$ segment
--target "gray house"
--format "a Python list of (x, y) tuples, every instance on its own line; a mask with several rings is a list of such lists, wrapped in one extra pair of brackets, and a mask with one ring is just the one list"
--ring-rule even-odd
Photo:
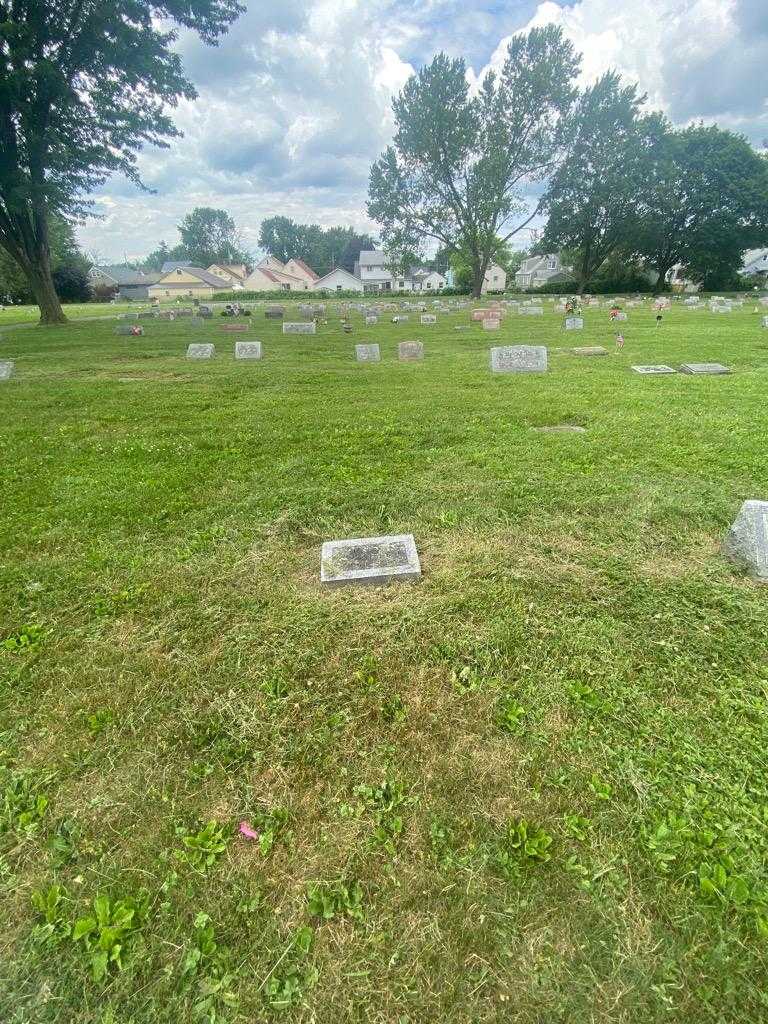
[(550, 282), (563, 281), (569, 280), (573, 269), (563, 265), (559, 254), (546, 254), (539, 256), (532, 256), (523, 261), (515, 276), (515, 286), (521, 289), (538, 288)]
[(122, 266), (117, 265), (101, 267), (93, 266), (89, 272), (89, 278), (93, 287), (114, 287), (118, 289), (117, 296), (122, 299), (145, 299), (149, 297), (148, 288), (158, 282), (161, 275), (157, 273), (146, 273)]
[(742, 267), (739, 273), (743, 276), (764, 280), (768, 274), (768, 249), (756, 249), (745, 252)]

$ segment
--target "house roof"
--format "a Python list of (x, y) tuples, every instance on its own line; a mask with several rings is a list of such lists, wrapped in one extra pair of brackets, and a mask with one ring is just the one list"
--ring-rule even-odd
[(192, 267), (191, 261), (166, 261), (161, 268), (161, 274), (166, 274), (177, 269), (187, 269)]
[(337, 274), (341, 274), (353, 281), (357, 286), (360, 283), (359, 278), (352, 274), (343, 267), (337, 267), (322, 277), (317, 277), (316, 275), (315, 285), (321, 285), (323, 281), (332, 276)]
[(369, 250), (365, 251), (360, 252), (358, 263), (373, 266), (384, 266), (387, 258), (384, 252), (376, 250)]
[(164, 280), (177, 270), (182, 270), (196, 278), (202, 282), (216, 288), (225, 290), (229, 287), (229, 282), (210, 273), (207, 269), (190, 266), (174, 267), (172, 271), (162, 274), (160, 278), (160, 283), (167, 284), (175, 283), (171, 281)]
[(119, 286), (125, 286), (146, 284), (147, 285), (155, 283), (159, 278), (160, 275), (156, 273), (148, 274), (121, 266), (100, 266), (91, 268), (91, 277), (95, 270), (98, 275), (109, 277), (113, 282)]
[(215, 273), (213, 267), (218, 268), (218, 270), (226, 272), (241, 280), (245, 280), (247, 273), (245, 270), (244, 264), (214, 263), (208, 269), (207, 267), (209, 273)]
[(319, 275), (302, 260), (294, 257), (290, 262), (292, 262), (310, 276), (315, 283), (320, 279)]
[(742, 267), (742, 273), (747, 273), (768, 270), (768, 249), (756, 249), (745, 252)]

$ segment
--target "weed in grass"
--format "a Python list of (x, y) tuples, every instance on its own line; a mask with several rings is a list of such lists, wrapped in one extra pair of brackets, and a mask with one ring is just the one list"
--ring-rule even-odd
[(348, 881), (338, 880), (333, 882), (314, 882), (309, 884), (307, 888), (307, 898), (309, 913), (313, 916), (328, 921), (338, 916), (346, 916), (358, 921), (363, 921), (362, 889), (358, 881)]
[(16, 652), (31, 651), (39, 647), (43, 638), (44, 632), (41, 626), (29, 623), (7, 637), (2, 644), (3, 648), (9, 651)]
[(497, 703), (495, 719), (497, 725), (500, 730), (509, 734), (518, 736), (523, 734), (525, 728), (524, 723), (526, 712), (525, 708), (521, 705), (509, 694), (503, 694)]
[(258, 833), (258, 847), (263, 857), (268, 857), (278, 842), (288, 843), (290, 839), (290, 833), (287, 827), (289, 819), (289, 811), (285, 808), (277, 807), (272, 809), (258, 808), (250, 813), (249, 821), (254, 831)]
[(464, 694), (478, 690), (482, 685), (484, 681), (482, 676), (477, 669), (467, 666), (465, 666), (460, 669), (453, 669), (451, 673), (451, 683), (454, 689), (460, 694)]
[(381, 713), (383, 720), (389, 724), (396, 724), (404, 722), (407, 716), (407, 709), (402, 699), (399, 694), (394, 694), (382, 702), (381, 707)]
[(593, 774), (590, 779), (589, 783), (589, 787), (594, 794), (599, 800), (608, 801), (612, 798), (613, 788), (611, 784), (600, 779), (597, 775)]
[(551, 857), (549, 850), (553, 838), (541, 827), (531, 824), (524, 819), (510, 821), (496, 844), (493, 859), (496, 867), (504, 874), (510, 877), (515, 877), (523, 867), (548, 862)]
[(237, 1006), (238, 998), (233, 988), (237, 976), (228, 969), (229, 953), (221, 948), (216, 940), (214, 927), (209, 916), (201, 912), (196, 915), (193, 926), (193, 937), (187, 948), (181, 970), (181, 990), (194, 987), (193, 1018), (207, 1024), (213, 1024), (222, 1020), (227, 1011)]
[(569, 694), (572, 701), (583, 710), (596, 713), (604, 710), (606, 706), (605, 702), (592, 686), (577, 681), (570, 683)]
[(112, 711), (108, 709), (99, 709), (88, 715), (86, 720), (88, 729), (92, 737), (96, 737), (114, 723), (114, 715)]
[(367, 692), (371, 692), (377, 687), (379, 682), (378, 671), (378, 663), (376, 659), (370, 655), (366, 655), (363, 659), (360, 668), (354, 672), (355, 681)]
[(37, 792), (32, 780), (27, 776), (16, 772), (7, 766), (0, 766), (0, 798), (0, 834), (11, 831), (30, 834), (38, 827), (46, 812), (49, 802), (45, 794)]
[(402, 810), (414, 802), (414, 798), (408, 796), (402, 783), (395, 780), (384, 780), (379, 786), (359, 785), (354, 789), (354, 793), (360, 800), (363, 808), (372, 812), (374, 817), (373, 844), (385, 850), (389, 855), (394, 855), (397, 841), (402, 833), (404, 826)]
[(72, 941), (81, 943), (88, 956), (93, 979), (97, 982), (104, 980), (112, 967), (122, 971), (122, 955), (127, 942), (132, 939), (147, 919), (149, 901), (147, 892), (142, 892), (138, 896), (113, 901), (108, 895), (100, 894), (93, 900), (93, 914), (77, 919), (72, 930)]
[(225, 833), (225, 827), (214, 821), (210, 821), (196, 832), (187, 832), (183, 829), (177, 829), (177, 835), (181, 836), (184, 849), (175, 852), (176, 857), (181, 861), (190, 865), (197, 870), (204, 873), (219, 860), (226, 850), (229, 841)]
[(72, 933), (72, 926), (65, 913), (67, 905), (70, 901), (66, 888), (54, 883), (46, 889), (34, 890), (31, 896), (31, 904), (43, 920), (35, 926), (32, 935), (33, 939), (48, 944), (54, 944), (70, 937)]
[(575, 813), (571, 814), (565, 814), (563, 819), (564, 823), (563, 832), (564, 836), (583, 842), (587, 840), (589, 832), (592, 826), (591, 819), (581, 815)]
[(273, 676), (260, 684), (260, 688), (268, 700), (269, 704), (278, 704), (288, 696), (290, 691), (287, 682), (279, 676)]
[(270, 1009), (277, 1012), (285, 1011), (300, 1004), (305, 994), (318, 981), (319, 973), (315, 967), (306, 961), (313, 943), (314, 933), (310, 927), (302, 926), (292, 935), (287, 948), (273, 968), (263, 985), (265, 1002)]

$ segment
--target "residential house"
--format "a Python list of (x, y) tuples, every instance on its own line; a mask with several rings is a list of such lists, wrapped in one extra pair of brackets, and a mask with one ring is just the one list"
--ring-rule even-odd
[(160, 272), (162, 274), (166, 274), (179, 269), (189, 268), (193, 266), (192, 261), (167, 261), (162, 264)]
[(522, 289), (538, 288), (550, 282), (565, 281), (569, 280), (572, 269), (563, 265), (559, 254), (546, 254), (527, 258), (523, 261), (515, 276), (515, 284), (517, 288)]
[(425, 290), (438, 291), (447, 285), (445, 277), (437, 272), (420, 267), (410, 269), (405, 273), (393, 275), (387, 266), (388, 258), (384, 252), (373, 250), (362, 250), (354, 266), (354, 274), (362, 282), (364, 292), (395, 291), (421, 291)]
[(91, 267), (88, 275), (92, 287), (113, 287), (117, 289), (116, 296), (122, 299), (148, 299), (148, 288), (156, 283), (161, 275), (157, 273), (146, 273), (129, 268), (122, 265), (117, 266)]
[(320, 276), (302, 260), (296, 258), (292, 258), (284, 265), (284, 273), (306, 281), (310, 288), (314, 287)]
[(325, 290), (332, 291), (352, 291), (363, 292), (363, 285), (359, 278), (348, 272), (345, 268), (338, 267), (322, 277), (317, 279), (312, 288), (317, 291)]
[[(300, 261), (293, 260), (289, 262), (294, 264), (295, 273), (288, 270), (288, 264), (284, 265), (274, 257), (267, 255), (254, 269), (243, 283), (243, 288), (248, 291), (260, 292), (277, 291), (307, 291), (311, 289), (314, 283), (311, 276), (315, 273)], [(297, 266), (300, 262), (302, 267)]]
[(506, 289), (507, 275), (506, 270), (496, 263), (491, 263), (486, 270), (481, 288), (481, 293), (486, 294), (490, 292), (502, 292)]
[(228, 264), (224, 263), (218, 264), (215, 263), (207, 268), (208, 272), (224, 280), (229, 282), (233, 290), (243, 288), (244, 282), (248, 275), (247, 267), (243, 264)]
[(742, 267), (739, 272), (741, 276), (764, 280), (768, 272), (768, 249), (757, 249), (745, 252)]
[(212, 298), (215, 292), (231, 290), (229, 282), (211, 273), (206, 269), (188, 266), (176, 268), (169, 272), (160, 275), (159, 280), (148, 288), (148, 297), (154, 299), (165, 300), (177, 298)]

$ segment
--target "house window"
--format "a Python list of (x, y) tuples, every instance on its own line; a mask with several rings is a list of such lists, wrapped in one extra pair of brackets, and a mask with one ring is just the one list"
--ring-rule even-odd
[(432, 288), (432, 286), (431, 282), (427, 282), (426, 286), (428, 290)]
[(403, 289), (404, 287), (404, 280), (400, 280), (399, 282), (398, 280), (398, 287), (399, 289)]
[(548, 262), (548, 270), (557, 270), (557, 261), (556, 257), (549, 257)]
[(342, 291), (342, 285), (337, 285), (336, 287), (336, 291), (338, 292)]
[(177, 269), (176, 272), (178, 276), (179, 274), (179, 277), (182, 273), (181, 269)]

